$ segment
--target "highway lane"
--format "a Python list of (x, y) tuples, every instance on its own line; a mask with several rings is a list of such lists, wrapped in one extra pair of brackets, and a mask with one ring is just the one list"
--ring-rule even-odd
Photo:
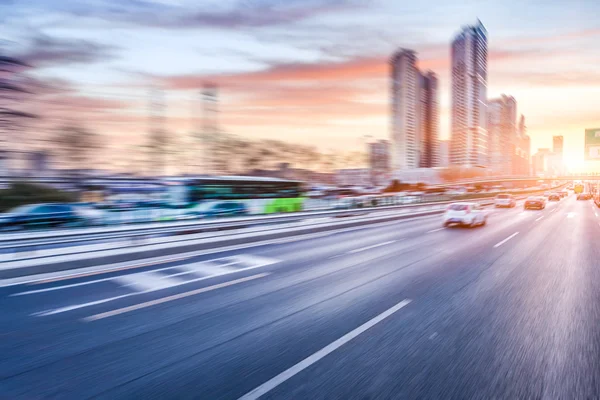
[[(523, 212), (521, 208), (493, 211), (487, 227), (474, 229), (441, 229), (440, 217), (390, 223), (293, 242), (261, 246), (224, 254), (208, 255), (194, 262), (240, 256), (245, 266), (254, 256), (274, 263), (202, 280), (45, 316), (36, 313), (105, 298), (123, 289), (119, 282), (107, 281), (26, 295), (9, 296), (37, 289), (48, 289), (99, 278), (93, 277), (35, 285), (20, 285), (1, 289), (3, 326), (9, 326), (0, 348), (4, 357), (0, 364), (0, 397), (21, 398), (29, 396), (196, 398), (236, 398), (258, 387), (408, 298), (412, 302), (272, 389), (265, 397), (280, 398), (304, 398), (425, 397), (443, 393), (501, 393), (527, 389), (536, 394), (535, 384), (548, 390), (546, 375), (541, 383), (511, 385), (526, 375), (498, 375), (496, 384), (486, 362), (508, 370), (512, 364), (532, 366), (550, 365), (558, 339), (553, 337), (556, 323), (570, 322), (568, 311), (576, 310), (583, 317), (596, 317), (594, 303), (580, 303), (575, 291), (594, 283), (591, 263), (598, 258), (586, 241), (569, 235), (597, 235), (600, 228), (590, 202), (576, 202), (573, 197), (540, 211)], [(531, 364), (518, 361), (531, 331), (540, 333), (548, 346), (530, 354)], [(547, 288), (573, 296), (571, 308), (561, 308)], [(583, 265), (576, 273), (568, 268), (572, 255)], [(585, 339), (597, 337), (593, 326), (588, 324)], [(198, 289), (206, 291), (157, 303)], [(566, 329), (562, 341), (578, 336)], [(546, 263), (553, 265), (551, 275), (542, 269)], [(555, 364), (554, 377), (561, 375), (561, 365)], [(537, 309), (559, 313), (538, 314)], [(110, 276), (131, 276), (126, 271)], [(189, 259), (172, 265), (189, 265)], [(517, 327), (510, 326), (511, 319), (520, 323)], [(452, 372), (462, 366), (462, 375)], [(583, 343), (572, 343), (575, 350)], [(588, 297), (593, 293), (579, 290)]]

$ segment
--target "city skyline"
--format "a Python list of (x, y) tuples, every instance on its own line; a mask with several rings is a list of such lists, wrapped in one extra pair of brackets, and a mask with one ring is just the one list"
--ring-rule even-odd
[[(598, 55), (588, 51), (600, 35), (593, 17), (600, 6), (587, 0), (565, 6), (556, 1), (541, 8), (525, 4), (516, 16), (506, 7), (464, 5), (435, 2), (430, 13), (385, 1), (316, 1), (286, 5), (274, 1), (215, 2), (201, 11), (187, 1), (142, 1), (127, 5), (100, 0), (84, 6), (73, 0), (59, 1), (34, 1), (0, 6), (3, 37), (8, 38), (1, 47), (32, 64), (34, 77), (58, 84), (63, 90), (48, 96), (52, 121), (66, 114), (79, 115), (101, 133), (116, 147), (140, 143), (147, 132), (148, 86), (159, 83), (167, 90), (167, 129), (180, 137), (189, 133), (194, 124), (193, 106), (199, 107), (198, 92), (203, 82), (210, 80), (222, 87), (222, 127), (231, 133), (249, 137), (282, 138), (292, 142), (311, 143), (325, 149), (335, 146), (350, 149), (362, 147), (361, 138), (366, 133), (377, 139), (389, 138), (389, 100), (387, 60), (394, 48), (403, 47), (419, 49), (419, 69), (433, 69), (439, 77), (440, 87), (441, 140), (449, 137), (450, 40), (461, 26), (480, 17), (490, 33), (488, 99), (506, 92), (518, 99), (520, 112), (527, 116), (532, 150), (552, 145), (552, 136), (564, 135), (564, 153), (567, 166), (583, 159), (583, 130), (600, 125), (597, 114), (600, 79), (592, 66), (598, 65)], [(528, 10), (544, 17), (529, 25)], [(394, 26), (382, 23), (391, 15), (398, 20)], [(25, 30), (20, 22), (29, 21)]]

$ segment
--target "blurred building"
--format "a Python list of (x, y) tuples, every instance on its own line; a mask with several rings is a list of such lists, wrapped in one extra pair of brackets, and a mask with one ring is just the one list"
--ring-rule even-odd
[(422, 74), (417, 67), (417, 57), (415, 51), (406, 49), (401, 49), (392, 56), (391, 62), (391, 111), (392, 147), (391, 166), (394, 171), (422, 167), (430, 168), (438, 165), (439, 161), (438, 147), (439, 137), (439, 119), (438, 78), (431, 70)]
[(389, 180), (390, 165), (391, 145), (389, 141), (385, 140), (381, 140), (369, 144), (369, 164), (371, 171), (372, 180), (373, 184), (378, 185), (386, 184)]
[(419, 166), (422, 168), (431, 168), (439, 166), (439, 111), (438, 88), (438, 79), (435, 73), (428, 71), (420, 76), (420, 95), (421, 99), (419, 111), (420, 115), (420, 157)]
[(440, 167), (448, 167), (450, 164), (450, 153), (449, 155), (450, 147), (450, 141), (448, 140), (441, 140), (443, 141), (439, 141), (439, 161), (438, 163)]
[(416, 169), (411, 169), (395, 171), (393, 175), (393, 179), (396, 179), (403, 183), (415, 184), (420, 183), (424, 183), (430, 185), (435, 184), (439, 184), (443, 183), (443, 179), (441, 177), (441, 169), (437, 168), (414, 168)]
[(419, 166), (419, 155), (420, 145), (418, 128), (419, 124), (418, 110), (420, 105), (419, 90), (420, 73), (416, 65), (417, 57), (413, 50), (401, 49), (392, 56), (391, 63), (391, 122), (393, 151), (392, 160), (392, 168), (396, 170), (410, 168), (415, 168)]
[(269, 177), (292, 180), (296, 180), (309, 183), (310, 184), (318, 184), (331, 185), (335, 183), (335, 174), (331, 173), (318, 172), (310, 170), (298, 168), (291, 168), (288, 163), (281, 163), (278, 169), (273, 170), (259, 169), (255, 169), (248, 171), (247, 176), (264, 177)]
[(520, 137), (517, 132), (517, 103), (514, 97), (502, 94), (499, 98), (492, 99), (488, 101), (487, 117), (489, 168), (493, 175), (502, 176), (506, 176), (513, 173), (513, 165), (516, 161), (516, 147)]
[(451, 139), (450, 160), (451, 164), (471, 166), (488, 166), (488, 136), (486, 127), (487, 107), (487, 76), (488, 48), (487, 31), (479, 19), (476, 25), (464, 27), (452, 42), (451, 57)]
[(564, 137), (562, 136), (553, 136), (553, 153), (554, 153), (562, 158), (563, 157), (564, 147)]
[(531, 175), (531, 141), (530, 136), (527, 135), (527, 129), (525, 123), (525, 119), (524, 115), (521, 115), (519, 121), (517, 132), (517, 138), (515, 144), (512, 174), (520, 176), (527, 176)]
[(368, 168), (355, 168), (353, 169), (341, 169), (335, 171), (335, 184), (339, 186), (363, 186), (363, 187), (372, 185), (371, 174), (371, 170)]
[(540, 148), (537, 152), (532, 158), (532, 162), (533, 174), (537, 176), (542, 176), (551, 175), (551, 167), (553, 152), (548, 148)]

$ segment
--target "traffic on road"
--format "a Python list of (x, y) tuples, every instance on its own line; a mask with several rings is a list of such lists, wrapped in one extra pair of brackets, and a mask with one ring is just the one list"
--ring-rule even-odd
[[(598, 370), (600, 357), (581, 344), (600, 333), (595, 305), (598, 252), (583, 239), (600, 234), (600, 212), (594, 203), (578, 201), (572, 193), (533, 212), (525, 208), (530, 199), (515, 199), (515, 207), (482, 207), (470, 202), (453, 202), (444, 213), (290, 237), (285, 240), (259, 242), (110, 265), (101, 265), (27, 276), (0, 281), (2, 340), (0, 344), (0, 396), (7, 398), (208, 398), (212, 399), (305, 398), (367, 398), (375, 393), (382, 398), (491, 398), (570, 397), (593, 398), (599, 393), (595, 382), (563, 377), (581, 377)], [(486, 225), (476, 229), (457, 229), (448, 225)], [(470, 374), (475, 368), (480, 376), (475, 381)]]

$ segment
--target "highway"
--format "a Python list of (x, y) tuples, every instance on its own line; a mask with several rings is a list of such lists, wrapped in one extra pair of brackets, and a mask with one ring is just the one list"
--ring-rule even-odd
[(38, 282), (33, 277), (0, 289), (0, 399), (90, 398), (111, 399), (476, 399), (591, 399), (600, 397), (600, 247), (593, 242), (600, 234), (600, 210), (590, 201), (577, 201), (573, 195), (557, 203), (549, 202), (546, 210), (523, 210), (521, 200), (516, 208), (489, 210), (488, 226), (477, 228), (442, 228), (441, 215), (401, 220), (289, 238), (283, 241), (176, 258), (160, 263), (138, 263), (120, 271), (67, 276), (59, 274)]

